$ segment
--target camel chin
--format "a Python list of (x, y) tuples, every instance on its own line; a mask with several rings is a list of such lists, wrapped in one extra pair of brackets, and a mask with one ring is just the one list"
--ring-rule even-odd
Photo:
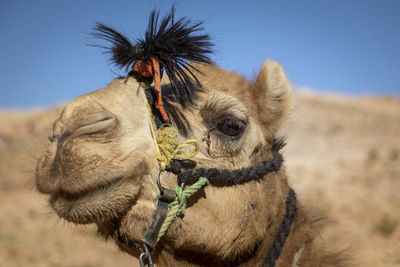
[(69, 194), (62, 191), (57, 192), (51, 195), (50, 204), (56, 214), (65, 220), (79, 224), (98, 223), (102, 223), (117, 218), (128, 211), (134, 204), (133, 199), (138, 193), (138, 187), (128, 181), (122, 179), (118, 179), (114, 182), (105, 186), (101, 186), (92, 190), (78, 194)]

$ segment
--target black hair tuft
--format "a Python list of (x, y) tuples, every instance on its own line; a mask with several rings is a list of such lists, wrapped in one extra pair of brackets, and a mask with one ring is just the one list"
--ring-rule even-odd
[(153, 10), (150, 15), (149, 24), (144, 39), (140, 39), (134, 44), (127, 38), (115, 30), (100, 23), (97, 23), (91, 36), (105, 40), (112, 44), (108, 46), (93, 45), (106, 49), (106, 53), (112, 53), (112, 62), (119, 67), (128, 71), (137, 60), (147, 62), (152, 57), (158, 60), (161, 72), (165, 71), (169, 78), (175, 99), (184, 107), (188, 104), (193, 104), (197, 96), (197, 92), (202, 86), (193, 71), (198, 71), (191, 63), (197, 63), (214, 64), (208, 55), (212, 53), (213, 45), (208, 34), (199, 34), (198, 32), (202, 30), (201, 26), (202, 22), (192, 24), (190, 20), (184, 18), (174, 21), (174, 7), (170, 13), (160, 20), (158, 11)]
[(273, 140), (271, 150), (274, 152), (278, 152), (284, 148), (286, 144), (286, 141), (284, 137), (275, 137)]

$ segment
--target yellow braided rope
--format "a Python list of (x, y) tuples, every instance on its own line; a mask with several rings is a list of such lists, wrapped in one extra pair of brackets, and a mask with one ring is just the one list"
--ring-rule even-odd
[[(156, 139), (156, 135), (154, 130), (153, 121), (151, 118), (152, 118), (151, 111), (148, 101), (146, 96), (145, 95), (145, 100), (148, 120), (152, 136), (155, 143), (155, 147), (157, 152), (157, 155), (160, 155), (160, 151), (157, 144)], [(140, 86), (146, 90), (150, 88), (151, 87), (144, 88), (141, 82)]]
[[(178, 140), (178, 132), (175, 127), (168, 125), (164, 125), (158, 130), (157, 135), (156, 142), (160, 152), (157, 157), (159, 163), (162, 170), (165, 170), (166, 166), (168, 166), (172, 159), (176, 159), (181, 160), (188, 159), (196, 155), (198, 151), (199, 146), (197, 140), (193, 139), (187, 140), (178, 145), (177, 146)], [(191, 151), (186, 153), (182, 152), (182, 149), (189, 146), (193, 146), (195, 148)]]
[[(198, 151), (199, 147), (198, 141), (194, 139), (190, 139), (185, 141), (178, 145), (178, 137), (179, 135), (177, 129), (171, 125), (168, 124), (162, 125), (156, 134), (151, 114), (151, 110), (146, 96), (145, 98), (146, 106), (149, 124), (155, 146), (157, 153), (157, 159), (162, 170), (165, 170), (166, 166), (168, 166), (172, 159), (184, 160), (192, 157), (196, 155)], [(189, 146), (193, 146), (195, 148), (191, 151), (185, 153), (180, 151)]]

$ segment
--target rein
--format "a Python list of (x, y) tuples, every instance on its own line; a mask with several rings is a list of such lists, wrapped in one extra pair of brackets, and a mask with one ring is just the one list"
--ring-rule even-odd
[(286, 201), (286, 210), (285, 215), (278, 232), (274, 239), (273, 245), (269, 251), (267, 258), (264, 260), (263, 267), (273, 267), (276, 261), (279, 257), (285, 243), (285, 241), (290, 232), (291, 226), (294, 221), (297, 210), (296, 203), (296, 197), (295, 193), (293, 189), (289, 187), (288, 195)]
[[(145, 99), (148, 118), (150, 129), (157, 153), (157, 157), (160, 167), (156, 180), (160, 193), (156, 203), (156, 207), (151, 225), (145, 232), (139, 261), (141, 267), (146, 266), (152, 267), (153, 265), (151, 254), (160, 239), (176, 217), (183, 214), (186, 207), (186, 197), (188, 197), (204, 186), (208, 184), (207, 178), (198, 177), (197, 182), (194, 183), (184, 191), (185, 183), (181, 183), (181, 187), (175, 186), (173, 190), (163, 187), (160, 178), (162, 171), (166, 170), (172, 160), (185, 160), (190, 158), (197, 154), (198, 148), (198, 141), (193, 139), (187, 140), (178, 145), (178, 131), (171, 125), (168, 115), (165, 111), (161, 99), (160, 74), (159, 70), (151, 72), (158, 78), (155, 78), (155, 89), (157, 93), (157, 100), (154, 106), (158, 112), (154, 112), (155, 116), (158, 116), (158, 122), (156, 125), (158, 129), (157, 134), (154, 128), (151, 108), (149, 104), (154, 102), (150, 91), (151, 87), (149, 83), (142, 83), (141, 85), (145, 90)], [(140, 70), (144, 70), (146, 75), (150, 72), (149, 70), (154, 68), (154, 59), (146, 64), (140, 62)], [(191, 145), (194, 149), (187, 153), (181, 152), (182, 149)], [(137, 71), (137, 61), (133, 66), (133, 71)], [(168, 213), (169, 207), (171, 212)], [(143, 73), (138, 74), (143, 76)], [(164, 121), (164, 124), (159, 123)], [(159, 66), (157, 62), (156, 66)]]

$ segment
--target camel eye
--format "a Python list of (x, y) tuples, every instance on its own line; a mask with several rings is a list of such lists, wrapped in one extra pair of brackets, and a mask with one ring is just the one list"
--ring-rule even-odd
[(227, 118), (223, 118), (216, 124), (216, 128), (221, 132), (226, 135), (233, 137), (236, 137), (240, 135), (243, 131), (245, 126), (243, 122), (241, 120), (234, 118), (229, 117)]

